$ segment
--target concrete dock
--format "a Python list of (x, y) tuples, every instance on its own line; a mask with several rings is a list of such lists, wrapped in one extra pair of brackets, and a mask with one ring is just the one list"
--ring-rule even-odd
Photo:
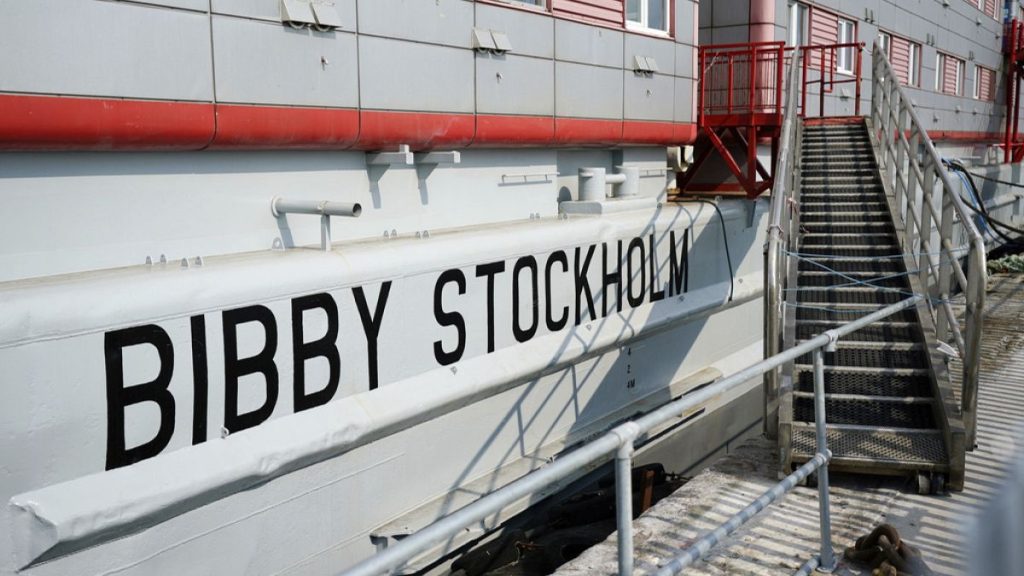
[[(1024, 424), (1024, 275), (992, 275), (987, 295), (979, 395), (978, 447), (968, 454), (965, 491), (939, 496), (919, 496), (907, 479), (833, 475), (831, 488), (832, 542), (841, 563), (835, 574), (870, 574), (871, 570), (842, 560), (842, 550), (882, 521), (895, 525), (904, 539), (921, 549), (924, 560), (936, 574), (958, 575), (967, 573), (965, 532), (983, 504), (999, 491), (1007, 460), (1018, 448)], [(634, 522), (637, 573), (647, 573), (689, 545), (694, 539), (719, 525), (778, 482), (775, 443), (758, 437), (707, 468), (673, 494), (657, 503)], [(819, 542), (817, 489), (800, 487), (747, 523), (685, 573), (744, 575), (791, 574), (818, 552)], [(616, 539), (615, 534), (562, 567), (556, 574), (568, 576), (617, 573)], [(960, 365), (954, 360), (949, 368), (959, 389)]]

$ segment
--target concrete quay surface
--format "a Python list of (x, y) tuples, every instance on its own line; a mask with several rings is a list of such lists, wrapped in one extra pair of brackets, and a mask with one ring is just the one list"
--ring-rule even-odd
[[(967, 533), (982, 507), (1004, 488), (1002, 480), (1009, 458), (1020, 453), (1021, 431), (1024, 424), (1024, 275), (993, 275), (987, 296), (979, 395), (978, 447), (967, 455), (966, 490), (939, 496), (918, 496), (908, 479), (833, 474), (830, 495), (832, 514), (832, 542), (840, 563), (836, 575), (870, 575), (871, 569), (842, 560), (842, 550), (882, 521), (896, 526), (904, 540), (920, 548), (924, 560), (937, 575), (967, 574)], [(657, 503), (634, 522), (637, 574), (650, 573), (703, 534), (715, 528), (778, 482), (775, 442), (756, 437), (708, 467), (673, 494)], [(683, 574), (736, 575), (793, 574), (805, 561), (818, 553), (819, 534), (817, 489), (799, 487), (732, 534)], [(616, 534), (557, 570), (559, 576), (591, 576), (617, 573)], [(953, 360), (949, 368), (958, 389), (961, 367)]]

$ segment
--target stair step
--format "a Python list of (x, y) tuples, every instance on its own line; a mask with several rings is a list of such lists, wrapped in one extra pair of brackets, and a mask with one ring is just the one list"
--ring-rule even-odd
[(877, 246), (884, 245), (897, 246), (895, 234), (870, 232), (861, 234), (850, 233), (840, 234), (827, 234), (809, 233), (801, 235), (800, 242), (801, 247), (816, 246), (841, 246), (845, 247), (860, 246)]
[(870, 194), (877, 194), (884, 197), (884, 189), (880, 182), (869, 184), (856, 185), (836, 184), (828, 184), (804, 183), (801, 187), (801, 197), (815, 194), (833, 196), (843, 194), (855, 194), (859, 195)]
[[(826, 442), (833, 455), (830, 465), (872, 465), (885, 464), (889, 468), (902, 468), (908, 470), (943, 469), (947, 457), (942, 433), (936, 428), (867, 427), (854, 425), (828, 424), (826, 428)], [(811, 458), (816, 451), (816, 437), (814, 425), (794, 423), (792, 429), (793, 460), (798, 463)]]
[(880, 258), (886, 257), (897, 258), (902, 257), (901, 248), (894, 244), (877, 244), (875, 245), (802, 245), (799, 250), (800, 254), (812, 257), (823, 256), (849, 257)]
[(899, 291), (867, 287), (863, 288), (839, 288), (807, 289), (807, 287), (800, 287), (798, 293), (798, 302), (802, 304), (810, 304), (826, 306), (833, 304), (872, 304), (885, 305), (894, 304), (909, 297), (909, 294)]
[(891, 274), (880, 274), (873, 272), (852, 272), (844, 273), (844, 276), (816, 267), (815, 270), (798, 271), (798, 286), (802, 289), (806, 288), (853, 287), (866, 287), (895, 288), (905, 290), (910, 290), (905, 276), (898, 272)]
[[(878, 305), (863, 305), (839, 303), (826, 305), (810, 303), (797, 303), (796, 318), (798, 323), (807, 320), (838, 320), (848, 322), (885, 307)], [(905, 309), (887, 317), (892, 321), (911, 322), (917, 319), (916, 314), (913, 310)]]
[[(889, 396), (932, 396), (931, 380), (926, 376), (890, 376), (872, 373), (867, 374), (826, 371), (824, 375), (826, 393)], [(802, 370), (794, 373), (794, 390), (804, 392), (813, 392), (813, 370)]]
[(805, 231), (813, 233), (855, 233), (861, 231), (868, 231), (877, 232), (884, 231), (888, 232), (894, 230), (891, 222), (887, 220), (883, 221), (867, 222), (832, 222), (823, 220), (811, 222), (802, 221), (801, 226)]
[(801, 176), (803, 185), (824, 185), (832, 187), (837, 186), (845, 186), (870, 185), (878, 183), (877, 176), (873, 173), (869, 175), (823, 174), (825, 175), (809, 175), (805, 174)]
[[(831, 398), (825, 398), (826, 421), (836, 424), (923, 429), (932, 429), (936, 428), (931, 401), (924, 403), (879, 402), (869, 396), (850, 400)], [(814, 404), (813, 397), (793, 397), (793, 422), (814, 422)]]
[(889, 211), (871, 211), (839, 213), (819, 211), (806, 211), (801, 214), (801, 223), (811, 223), (815, 222), (832, 223), (854, 223), (877, 222), (884, 222), (889, 223)]
[[(927, 368), (928, 362), (926, 351), (922, 348), (918, 347), (907, 350), (895, 350), (864, 348), (839, 348), (833, 352), (827, 352), (823, 354), (825, 364), (834, 367), (860, 367), (900, 369), (909, 368)], [(797, 363), (809, 364), (812, 360), (811, 354), (807, 354), (798, 358)]]
[(813, 191), (803, 191), (800, 198), (802, 204), (814, 202), (880, 202), (887, 205), (886, 198), (882, 189), (861, 191), (860, 189), (850, 189), (842, 191), (828, 192), (819, 192), (817, 188)]
[(803, 198), (800, 204), (802, 209), (808, 212), (817, 212), (821, 211), (834, 212), (882, 212), (886, 210), (887, 206), (880, 197), (871, 201), (863, 202), (844, 202), (836, 200), (829, 200), (809, 199)]
[[(920, 338), (916, 325), (911, 322), (877, 322), (850, 334), (844, 337), (838, 344), (842, 345), (846, 342), (855, 342), (859, 345), (875, 344), (877, 343), (883, 345), (894, 342), (917, 342)], [(809, 321), (805, 320), (796, 324), (796, 338), (800, 340), (810, 339), (826, 331), (840, 326), (844, 322), (823, 320)]]

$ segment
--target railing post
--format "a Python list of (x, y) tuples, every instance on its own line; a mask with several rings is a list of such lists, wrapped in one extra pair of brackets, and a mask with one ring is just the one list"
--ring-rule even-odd
[(898, 204), (898, 210), (903, 217), (906, 228), (906, 241), (905, 252), (913, 252), (917, 232), (910, 213), (916, 201), (918, 187), (920, 183), (916, 175), (917, 170), (923, 172), (918, 153), (920, 148), (921, 126), (915, 126), (911, 121), (911, 136), (908, 142), (908, 184), (905, 194), (905, 201)]
[(978, 390), (982, 317), (984, 312), (986, 259), (983, 242), (979, 239), (972, 243), (968, 259), (968, 286), (966, 292), (966, 302), (965, 321), (966, 327), (965, 354), (962, 360), (963, 372), (961, 392), (962, 400), (962, 410), (966, 434), (966, 446), (969, 451), (976, 445), (976, 421)]
[(619, 576), (632, 576), (634, 567), (633, 516), (632, 463), (634, 448), (634, 441), (639, 431), (639, 427), (635, 423), (631, 422), (625, 425), (625, 432), (619, 434), (620, 444), (615, 456), (615, 478), (617, 535)]
[(856, 47), (857, 53), (856, 67), (855, 98), (855, 116), (860, 116), (861, 104), (861, 84), (862, 68), (863, 42)]
[[(941, 198), (941, 220), (939, 227), (940, 245), (942, 245), (941, 239), (952, 239), (954, 207), (952, 195), (954, 191), (945, 189), (945, 186), (940, 186)], [(953, 264), (950, 259), (956, 258), (955, 254), (945, 251), (940, 251), (939, 258), (938, 298), (942, 301), (950, 299)], [(936, 308), (936, 337), (941, 342), (946, 341), (950, 334), (950, 326), (952, 319), (948, 317), (946, 307), (939, 304)]]
[[(894, 196), (895, 203), (898, 208), (902, 206), (903, 198), (911, 179), (915, 177), (912, 170), (904, 170), (904, 164), (908, 162), (909, 152), (904, 144), (904, 134), (907, 124), (907, 120), (908, 116), (906, 106), (901, 105), (899, 109), (897, 122), (896, 133), (893, 134), (893, 142), (896, 149), (896, 165), (895, 174), (896, 186), (894, 186), (895, 198)], [(905, 176), (900, 176), (901, 170)]]
[(831, 522), (830, 515), (828, 462), (832, 457), (827, 447), (824, 366), (822, 348), (816, 348), (813, 353), (815, 420), (817, 447), (817, 453), (825, 455), (827, 460), (818, 470), (819, 508), (820, 534), (820, 562), (819, 571), (826, 572), (831, 572), (836, 568), (837, 562), (832, 548), (831, 537)]
[[(918, 214), (920, 224), (919, 235), (919, 247), (916, 254), (923, 292), (930, 297), (932, 293), (931, 286), (931, 255), (927, 253), (936, 245), (932, 243), (932, 229), (931, 209), (926, 205), (932, 201), (934, 196), (936, 170), (941, 169), (935, 165), (935, 159), (929, 154), (925, 156), (922, 168), (924, 179)], [(931, 309), (931, 301), (928, 305)]]

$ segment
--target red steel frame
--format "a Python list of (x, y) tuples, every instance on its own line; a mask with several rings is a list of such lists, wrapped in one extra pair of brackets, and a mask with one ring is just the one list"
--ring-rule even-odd
[(1007, 25), (1008, 29), (1004, 35), (1005, 39), (1004, 51), (1007, 55), (1006, 106), (1007, 111), (1003, 145), (1004, 151), (1004, 162), (1021, 162), (1024, 158), (1024, 143), (1019, 138), (1019, 121), (1021, 93), (1021, 81), (1024, 74), (1024, 23), (1014, 17)]
[[(796, 48), (785, 46), (783, 42), (756, 42), (703, 46), (699, 50), (698, 126), (712, 145), (703, 149), (691, 167), (678, 177), (677, 186), (682, 191), (723, 191), (729, 185), (700, 185), (691, 181), (714, 151), (719, 154), (747, 197), (753, 198), (770, 189), (774, 181), (774, 172), (782, 123), (783, 94), (783, 70), (787, 52)], [(807, 87), (819, 83), (819, 117), (825, 117), (824, 96), (833, 91), (835, 84), (850, 82), (855, 83), (855, 114), (859, 116), (860, 111), (863, 43), (802, 46), (802, 80), (800, 104), (800, 116), (807, 113)], [(838, 50), (855, 50), (853, 76), (837, 79)], [(727, 136), (740, 144), (747, 154), (746, 171), (742, 169), (725, 142)], [(771, 141), (771, 167), (766, 167), (757, 159), (757, 142), (766, 139)], [(818, 80), (808, 80), (808, 73), (816, 71), (810, 62), (812, 54), (817, 54)]]

